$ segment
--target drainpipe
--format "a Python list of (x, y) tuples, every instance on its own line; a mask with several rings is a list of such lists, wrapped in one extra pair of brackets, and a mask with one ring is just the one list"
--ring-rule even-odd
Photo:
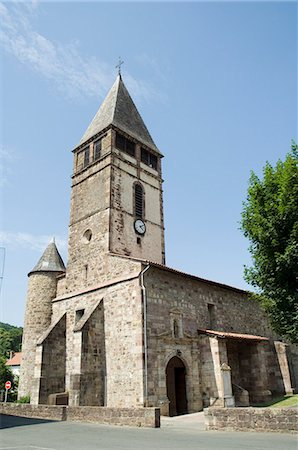
[(147, 297), (146, 288), (144, 284), (144, 275), (146, 271), (150, 268), (150, 264), (149, 264), (141, 271), (140, 276), (140, 283), (142, 292), (143, 308), (143, 312), (144, 322), (143, 326), (144, 342), (144, 406), (147, 406), (148, 398), (148, 360), (147, 337)]

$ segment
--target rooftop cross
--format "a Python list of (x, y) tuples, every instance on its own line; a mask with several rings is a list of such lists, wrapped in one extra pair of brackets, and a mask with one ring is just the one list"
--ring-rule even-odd
[(121, 61), (121, 57), (119, 57), (119, 61), (117, 65), (114, 67), (118, 68), (118, 74), (121, 75), (121, 66), (124, 62), (125, 61)]

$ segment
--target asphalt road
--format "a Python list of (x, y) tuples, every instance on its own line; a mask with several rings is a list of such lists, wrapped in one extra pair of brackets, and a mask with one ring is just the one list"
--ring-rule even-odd
[(167, 419), (163, 421), (163, 426), (159, 429), (152, 429), (98, 425), (66, 422), (58, 422), (9, 416), (1, 416), (1, 422), (2, 428), (0, 438), (0, 450), (98, 450), (115, 449), (130, 450), (161, 449), (182, 450), (186, 449), (213, 450), (297, 450), (297, 435), (273, 433), (221, 432), (211, 432), (203, 431), (202, 421), (196, 419), (196, 417), (182, 418), (181, 420)]

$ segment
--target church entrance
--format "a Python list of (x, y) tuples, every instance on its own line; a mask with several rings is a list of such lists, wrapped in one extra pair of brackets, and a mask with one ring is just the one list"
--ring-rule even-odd
[(186, 369), (184, 364), (181, 359), (175, 356), (168, 362), (166, 372), (167, 396), (169, 400), (169, 415), (174, 416), (188, 413), (187, 412), (186, 385)]

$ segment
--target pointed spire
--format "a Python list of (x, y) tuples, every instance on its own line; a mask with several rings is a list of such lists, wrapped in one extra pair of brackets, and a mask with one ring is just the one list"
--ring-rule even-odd
[(43, 254), (36, 265), (33, 269), (29, 274), (29, 275), (36, 272), (57, 272), (62, 273), (66, 271), (65, 266), (62, 258), (59, 253), (54, 240), (49, 243)]
[(145, 145), (159, 153), (160, 153), (153, 140), (129, 93), (126, 88), (122, 79), (121, 74), (118, 74), (116, 80), (99, 109), (82, 138), (79, 145), (80, 145), (109, 126), (112, 125), (123, 131)]

